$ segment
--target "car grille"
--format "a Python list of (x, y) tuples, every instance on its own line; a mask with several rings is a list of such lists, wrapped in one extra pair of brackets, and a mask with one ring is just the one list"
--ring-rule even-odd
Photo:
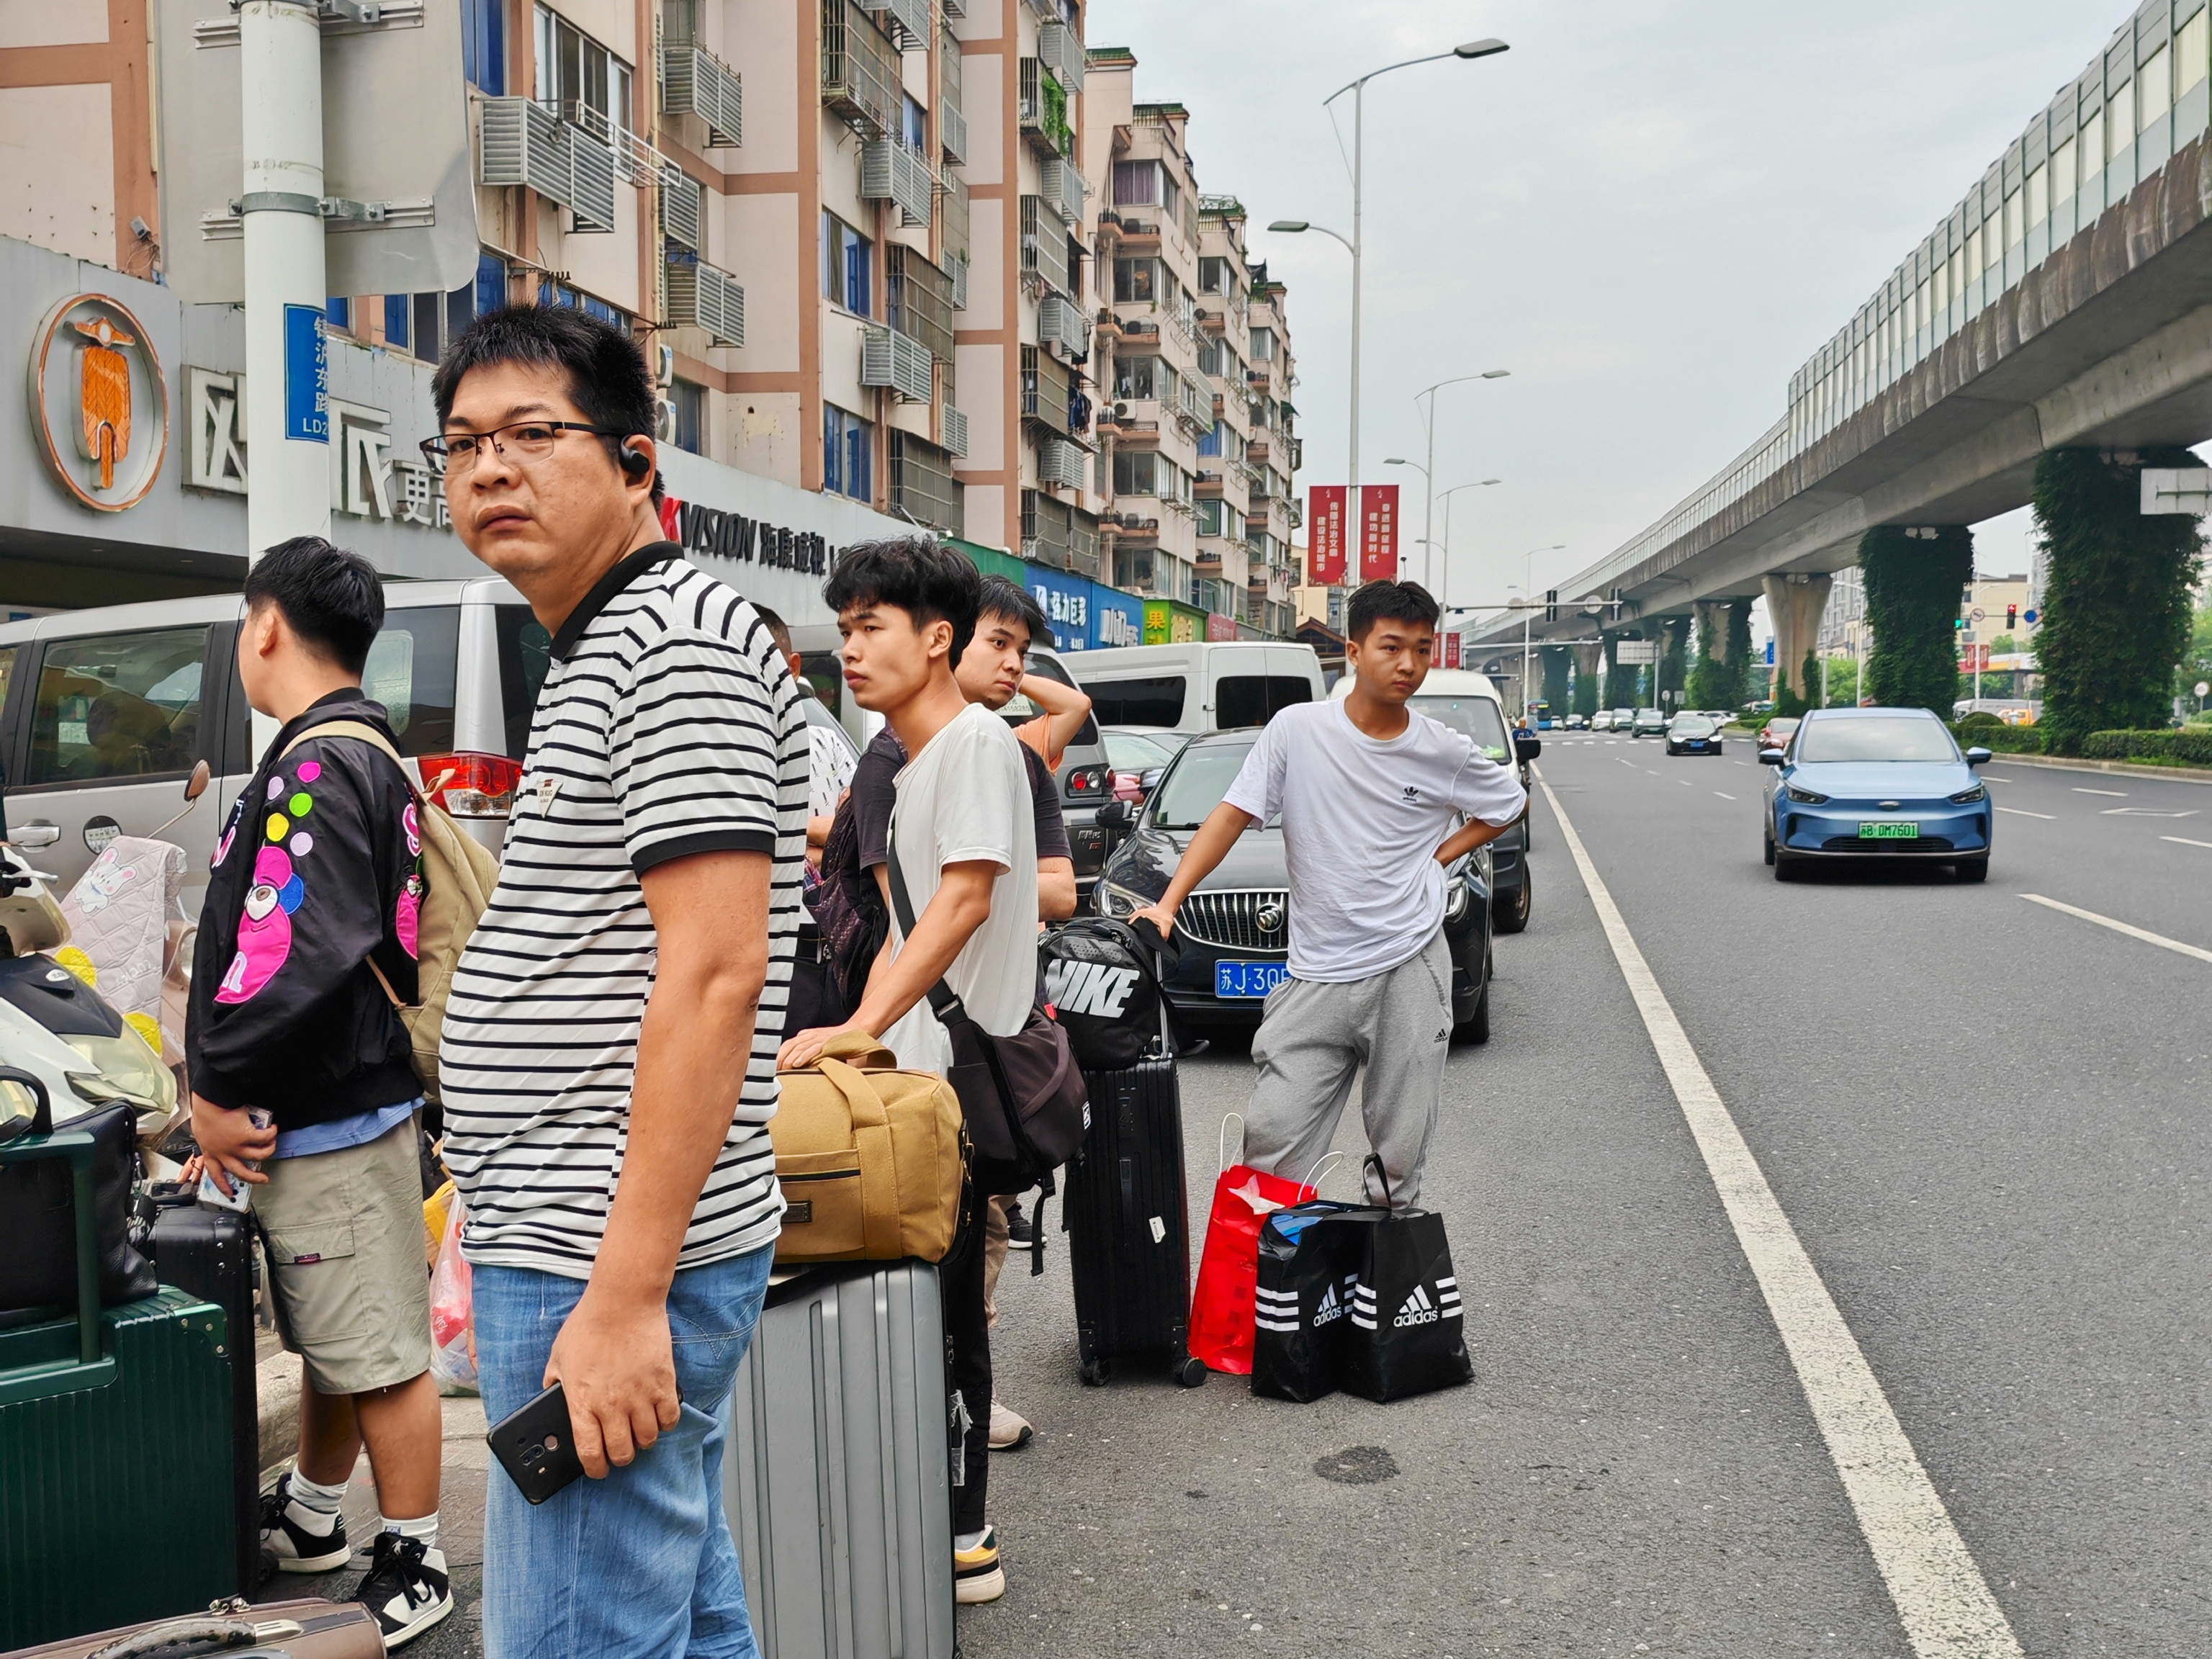
[(1925, 836), (1911, 839), (1893, 839), (1875, 840), (1863, 839), (1854, 835), (1850, 836), (1831, 836), (1822, 842), (1822, 850), (1832, 852), (1861, 852), (1876, 854), (1893, 853), (1927, 853), (1954, 850), (1954, 842), (1948, 837)]
[[(1287, 891), (1257, 890), (1200, 890), (1188, 895), (1179, 909), (1176, 927), (1197, 941), (1227, 949), (1279, 951), (1287, 948)], [(1262, 928), (1261, 916), (1263, 908), (1279, 911), (1282, 919), (1272, 930)]]

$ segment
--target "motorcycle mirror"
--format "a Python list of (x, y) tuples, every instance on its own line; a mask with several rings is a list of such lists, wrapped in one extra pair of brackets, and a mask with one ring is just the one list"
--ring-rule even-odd
[(203, 759), (196, 763), (185, 787), (185, 807), (150, 833), (149, 839), (156, 838), (189, 812), (210, 784), (212, 775), (208, 762)]

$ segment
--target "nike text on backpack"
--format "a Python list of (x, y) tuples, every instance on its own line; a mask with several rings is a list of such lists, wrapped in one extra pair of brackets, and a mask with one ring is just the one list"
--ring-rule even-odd
[[(415, 1067), (427, 1101), (440, 1103), (438, 1060), (444, 1016), (453, 973), (462, 951), (488, 904), (498, 877), (498, 861), (418, 790), (414, 793), (424, 889), (418, 917), (416, 951), (418, 1000), (411, 1006), (402, 1001), (372, 960), (368, 965), (382, 985), (410, 1038)], [(313, 726), (296, 735), (283, 753), (287, 754), (309, 738), (351, 738), (369, 744), (405, 770), (404, 763), (387, 739), (373, 727), (358, 721), (339, 720)]]
[(1172, 1028), (1172, 1011), (1162, 991), (1153, 952), (1129, 924), (1115, 919), (1078, 918), (1052, 929), (1040, 944), (1045, 996), (1054, 1018), (1065, 1030), (1078, 1063), (1087, 1073), (1133, 1067), (1157, 1051), (1173, 1055), (1182, 1046)]
[[(1052, 1195), (1052, 1172), (1079, 1152), (1091, 1119), (1085, 1089), (1065, 1033), (1039, 1006), (1033, 1006), (1022, 1031), (1003, 1038), (988, 1031), (969, 1016), (961, 1000), (940, 977), (927, 993), (933, 1011), (947, 1030), (954, 1055), (949, 1079), (958, 1097), (975, 1154), (974, 1174), (978, 1195), (1019, 1193), (1036, 1184)], [(887, 849), (890, 885), (902, 938), (911, 938), (916, 921), (894, 839)], [(1041, 1249), (1044, 1230), (1040, 1218), (1033, 1229), (1033, 1273), (1042, 1272)]]

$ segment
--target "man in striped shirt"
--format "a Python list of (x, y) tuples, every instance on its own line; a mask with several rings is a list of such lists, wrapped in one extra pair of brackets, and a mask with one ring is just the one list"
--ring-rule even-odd
[(799, 909), (808, 786), (805, 717), (784, 659), (750, 604), (684, 561), (659, 529), (652, 382), (628, 337), (573, 308), (526, 307), (487, 314), (452, 346), (434, 381), (452, 518), (469, 549), (520, 589), (553, 638), (493, 897), (456, 970), (441, 1044), (449, 1164), (465, 1201), (481, 1391), (495, 1423), (557, 1381), (586, 1474), (535, 1509), (498, 1474), (487, 1495), (484, 1647), (494, 1656), (755, 1655), (738, 1561), (722, 1511), (719, 1414), (759, 1315), (781, 1211), (767, 1125), (778, 1098), (775, 1067)]

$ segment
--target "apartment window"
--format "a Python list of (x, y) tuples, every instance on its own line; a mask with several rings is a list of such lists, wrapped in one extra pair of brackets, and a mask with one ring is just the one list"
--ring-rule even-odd
[(1197, 534), (1202, 537), (1217, 537), (1237, 540), (1242, 539), (1243, 533), (1242, 517), (1232, 506), (1219, 499), (1201, 499), (1195, 503)]
[(2172, 61), (2168, 49), (2162, 46), (2136, 70), (2136, 83), (2140, 88), (2138, 130), (2148, 131), (2153, 122), (2166, 113), (2171, 106)]
[(1162, 202), (1162, 167), (1157, 161), (1115, 162), (1113, 179), (1113, 201), (1115, 205), (1157, 205)]
[(405, 295), (386, 295), (383, 301), (383, 321), (385, 343), (388, 345), (407, 349), (411, 341), (411, 297)]
[(1201, 457), (1219, 457), (1224, 453), (1224, 438), (1227, 429), (1224, 422), (1217, 420), (1210, 430), (1199, 438), (1196, 447), (1196, 453)]
[(506, 0), (462, 0), (461, 14), (465, 76), (467, 81), (490, 96), (504, 95), (506, 89), (506, 54), (504, 33)]
[(823, 489), (865, 501), (872, 501), (872, 422), (830, 404), (824, 404)]
[(911, 95), (902, 94), (903, 107), (903, 139), (908, 148), (919, 153), (927, 153), (927, 118), (923, 105)]
[(326, 322), (330, 327), (348, 331), (351, 330), (351, 301), (349, 298), (334, 296), (326, 299)]
[(538, 299), (538, 304), (567, 306), (581, 310), (613, 327), (627, 331), (630, 320), (628, 313), (604, 301), (565, 284), (541, 280)]
[(1226, 348), (1219, 342), (1208, 339), (1200, 344), (1198, 354), (1198, 368), (1201, 374), (1219, 377), (1224, 371), (1223, 365), (1227, 354)]
[(823, 292), (834, 302), (860, 316), (872, 316), (872, 243), (857, 231), (825, 210), (823, 216), (822, 261)]
[(1118, 357), (1115, 363), (1115, 398), (1124, 399), (1155, 399), (1170, 403), (1175, 402), (1176, 377), (1171, 367), (1158, 356)]
[(1117, 451), (1114, 457), (1114, 489), (1117, 495), (1153, 495), (1166, 499), (1183, 499), (1179, 470), (1172, 461), (1153, 451)]
[(586, 126), (606, 127), (631, 128), (630, 68), (603, 46), (541, 3), (536, 10), (537, 83), (535, 95), (538, 102), (556, 106)]
[(672, 399), (675, 415), (675, 446), (689, 453), (703, 455), (706, 452), (706, 387), (678, 378), (672, 384)]
[(1252, 330), (1251, 341), (1253, 359), (1255, 362), (1271, 363), (1275, 358), (1276, 339), (1273, 331), (1265, 328)]
[(1158, 289), (1159, 260), (1149, 258), (1116, 258), (1114, 263), (1115, 300), (1118, 303), (1147, 303), (1157, 300)]
[(1206, 256), (1199, 260), (1199, 289), (1201, 293), (1212, 295), (1225, 295), (1231, 291), (1230, 260), (1224, 257)]

